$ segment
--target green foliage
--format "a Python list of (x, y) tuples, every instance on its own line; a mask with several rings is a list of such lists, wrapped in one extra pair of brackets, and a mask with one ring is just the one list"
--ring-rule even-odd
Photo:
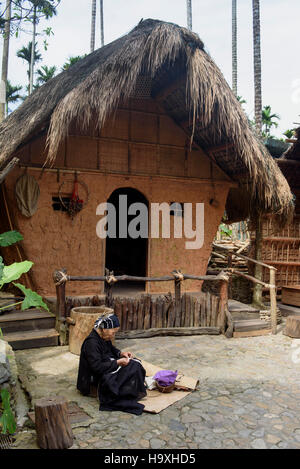
[(24, 310), (34, 307), (38, 308), (39, 307), (43, 308), (49, 312), (49, 310), (47, 306), (44, 302), (41, 296), (31, 290), (20, 284), (16, 283), (13, 284), (22, 291), (25, 296), (25, 298), (22, 303), (21, 309)]
[(295, 137), (295, 129), (288, 129), (287, 131), (282, 134), (288, 138), (289, 139), (293, 139), (291, 138)]
[(41, 68), (37, 70), (37, 76), (38, 74), (37, 83), (40, 85), (42, 85), (47, 82), (54, 77), (57, 69), (56, 66), (52, 66), (50, 67), (46, 66), (42, 66)]
[(23, 240), (23, 236), (17, 231), (11, 231), (7, 232), (0, 234), (0, 246), (2, 247), (6, 247), (16, 243)]
[(270, 132), (272, 127), (278, 127), (278, 124), (274, 119), (280, 120), (280, 116), (278, 114), (272, 113), (271, 106), (267, 105), (263, 107), (262, 114), (262, 123), (264, 127), (263, 131), (262, 133), (264, 137), (269, 138), (271, 137)]
[(10, 394), (8, 390), (6, 389), (2, 389), (1, 391), (2, 409), (2, 414), (0, 418), (0, 425), (2, 429), (1, 432), (3, 434), (14, 434), (16, 431), (16, 423), (15, 418), (10, 405)]
[(86, 57), (86, 53), (85, 55), (79, 56), (72, 56), (68, 58), (68, 59), (63, 66), (61, 70), (63, 71), (67, 70), (73, 65), (79, 61), (83, 58)]
[[(22, 291), (25, 297), (24, 300), (13, 305), (10, 304), (0, 308), (0, 311), (16, 305), (21, 304), (21, 309), (23, 310), (28, 309), (32, 307), (39, 307), (49, 311), (48, 307), (43, 301), (41, 296), (29, 289), (22, 285), (17, 283), (13, 283), (14, 281), (19, 279), (21, 275), (29, 271), (33, 265), (33, 263), (29, 261), (25, 261), (11, 264), (12, 265), (6, 266), (4, 265), (2, 257), (0, 257), (0, 290), (5, 284), (12, 283), (18, 288)], [(13, 244), (22, 240), (23, 240), (23, 236), (19, 232), (15, 231), (10, 231), (12, 232), (7, 232), (0, 235), (0, 246), (5, 247)]]
[(23, 87), (20, 85), (12, 85), (10, 81), (8, 80), (7, 79), (6, 88), (6, 105), (7, 115), (10, 111), (9, 107), (9, 103), (16, 103), (17, 101), (22, 99), (23, 97), (24, 96), (19, 93), (21, 91)]
[(232, 230), (228, 228), (225, 224), (221, 224), (220, 227), (221, 235), (224, 235), (230, 237), (232, 236)]
[(4, 266), (2, 274), (2, 277), (0, 281), (0, 289), (2, 288), (4, 284), (7, 284), (12, 282), (20, 278), (22, 274), (28, 272), (31, 268), (33, 264), (33, 263), (29, 261), (24, 261), (22, 262), (14, 263), (8, 266)]

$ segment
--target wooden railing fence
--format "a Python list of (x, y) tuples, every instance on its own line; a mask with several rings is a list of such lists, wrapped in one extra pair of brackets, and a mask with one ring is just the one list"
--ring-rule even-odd
[[(150, 337), (156, 335), (216, 334), (226, 333), (229, 337), (232, 333), (231, 326), (228, 322), (228, 286), (229, 276), (222, 272), (217, 275), (196, 276), (175, 271), (170, 276), (156, 277), (115, 276), (112, 272), (107, 271), (105, 276), (69, 276), (64, 268), (54, 272), (54, 281), (56, 286), (58, 319), (61, 336), (61, 344), (66, 342), (65, 337), (71, 309), (77, 306), (95, 306), (103, 304), (113, 308), (118, 316), (121, 326), (117, 337)], [(174, 294), (160, 295), (142, 294), (139, 298), (119, 297), (113, 296), (113, 286), (118, 282), (133, 282), (174, 282)], [(78, 297), (74, 299), (66, 297), (66, 284), (73, 281), (92, 282), (105, 282), (106, 297), (95, 296), (82, 302)], [(183, 280), (202, 280), (218, 282), (219, 286), (219, 295), (214, 295), (208, 292), (198, 292), (194, 294), (186, 293), (182, 294), (181, 289)]]

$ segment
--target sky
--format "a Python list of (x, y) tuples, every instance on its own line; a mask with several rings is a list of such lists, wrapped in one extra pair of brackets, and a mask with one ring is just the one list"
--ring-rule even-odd
[[(281, 139), (283, 131), (295, 127), (294, 123), (300, 123), (300, 63), (299, 58), (300, 0), (261, 0), (262, 91), (263, 95), (263, 105), (271, 105), (272, 111), (280, 116), (279, 127), (271, 132)], [(38, 32), (42, 32), (46, 27), (51, 26), (54, 33), (49, 40), (48, 51), (43, 50), (44, 37), (39, 36), (38, 40), (43, 59), (37, 66), (45, 65), (50, 66), (55, 65), (60, 69), (68, 57), (90, 53), (91, 6), (93, 0), (61, 0), (57, 16), (46, 22), (42, 20), (38, 26)], [(232, 33), (231, 10), (232, 0), (192, 0), (193, 8), (193, 31), (199, 35), (205, 44), (205, 48), (220, 68), (230, 86), (232, 82)], [(142, 19), (153, 18), (173, 22), (183, 26), (187, 24), (186, 0), (104, 0), (104, 31), (106, 44), (127, 33)], [(244, 107), (249, 117), (253, 119), (254, 103), (252, 17), (252, 0), (238, 0), (238, 94), (246, 100)], [(31, 40), (30, 34), (21, 33), (18, 38), (12, 37), (10, 46), (9, 79), (14, 84), (27, 84), (26, 65), (21, 59), (16, 57), (16, 51)], [(97, 1), (96, 48), (100, 47), (100, 19), (99, 10), (100, 0)]]

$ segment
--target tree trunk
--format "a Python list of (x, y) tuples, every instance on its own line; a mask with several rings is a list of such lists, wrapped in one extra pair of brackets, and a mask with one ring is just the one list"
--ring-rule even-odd
[[(257, 217), (255, 229), (255, 257), (254, 255), (255, 260), (260, 261), (262, 260), (262, 219), (260, 214), (258, 214)], [(255, 283), (253, 290), (253, 307), (263, 308), (264, 306), (262, 302), (262, 285)], [(255, 271), (254, 275), (256, 279), (262, 281), (263, 273), (263, 269), (261, 265), (255, 263)]]
[(91, 27), (91, 37), (90, 50), (92, 53), (95, 49), (95, 34), (96, 16), (96, 0), (92, 0), (92, 8)]
[(2, 64), (1, 81), (1, 94), (3, 94), (0, 105), (0, 122), (4, 120), (6, 116), (6, 91), (7, 87), (8, 69), (9, 50), (10, 32), (11, 7), (11, 0), (6, 0), (6, 15), (5, 19), (6, 19), (4, 31), (3, 48)]
[(237, 96), (237, 0), (232, 0), (232, 89), (235, 95)]
[(31, 55), (30, 68), (29, 87), (29, 95), (32, 94), (33, 90), (34, 71), (35, 53), (35, 49), (36, 29), (36, 7), (34, 8), (33, 25), (33, 29), (32, 44)]
[[(253, 14), (253, 39), (254, 61), (254, 76), (255, 98), (255, 123), (258, 136), (260, 139), (262, 132), (262, 98), (261, 75), (261, 48), (260, 15), (260, 0), (252, 0)], [(261, 232), (262, 224), (261, 216), (258, 213), (257, 215), (255, 249), (255, 259), (261, 261), (262, 241), (262, 236)], [(253, 303), (258, 306), (262, 306), (262, 287), (258, 284), (254, 285), (253, 298)], [(262, 266), (255, 264), (255, 277), (260, 280), (262, 280)]]
[(103, 4), (103, 0), (100, 0), (100, 24), (101, 42), (101, 47), (105, 46), (104, 45), (104, 17)]
[(192, 30), (192, 0), (187, 0), (187, 25), (188, 29)]
[(259, 137), (261, 136), (262, 130), (262, 97), (261, 74), (261, 43), (260, 20), (260, 0), (253, 0), (253, 38), (254, 60), (254, 76), (255, 98), (255, 119), (256, 129)]
[(57, 396), (48, 399), (46, 398), (42, 398), (35, 403), (35, 421), (38, 446), (43, 449), (65, 449), (70, 448), (73, 444), (73, 436), (68, 414), (68, 403), (64, 397)]

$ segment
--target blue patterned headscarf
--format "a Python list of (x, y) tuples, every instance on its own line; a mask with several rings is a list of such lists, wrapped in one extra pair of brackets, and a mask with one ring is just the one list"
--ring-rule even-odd
[(100, 316), (95, 322), (94, 324), (94, 328), (96, 329), (100, 328), (105, 329), (110, 329), (120, 327), (120, 325), (118, 317), (113, 313), (112, 314)]

